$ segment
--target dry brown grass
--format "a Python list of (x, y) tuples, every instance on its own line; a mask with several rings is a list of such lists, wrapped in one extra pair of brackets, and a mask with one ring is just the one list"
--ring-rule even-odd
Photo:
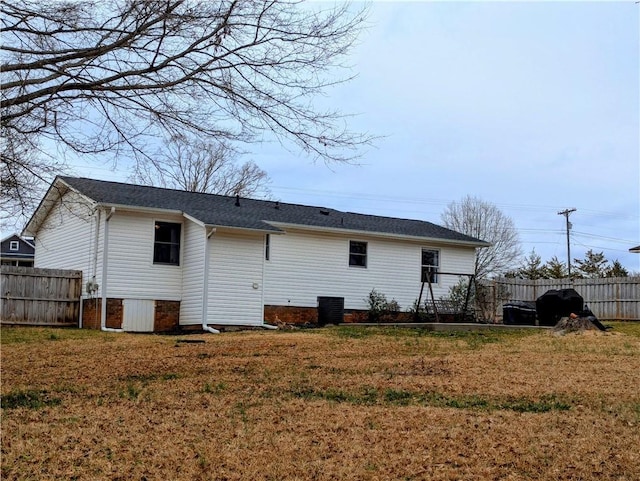
[(339, 328), (290, 332), (246, 332), (188, 336), (188, 340), (203, 339), (205, 344), (179, 343), (177, 337), (34, 329), (2, 329), (2, 479), (163, 480), (391, 480), (640, 480), (640, 327), (616, 324), (615, 332), (556, 337), (548, 333), (523, 333), (440, 335), (410, 330)]

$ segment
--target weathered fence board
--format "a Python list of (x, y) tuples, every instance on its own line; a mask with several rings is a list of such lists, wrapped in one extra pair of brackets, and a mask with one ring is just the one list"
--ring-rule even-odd
[(82, 271), (77, 271), (8, 266), (2, 266), (1, 271), (1, 323), (6, 324), (19, 324), (39, 326), (77, 326), (79, 317), (80, 301), (82, 290)]
[(571, 279), (542, 279), (534, 280), (503, 278), (482, 282), (491, 290), (491, 296), (494, 300), (493, 312), (496, 318), (502, 317), (502, 305), (507, 302), (516, 301), (534, 301), (548, 290), (573, 288), (582, 296), (585, 302), (598, 318), (604, 320), (623, 320), (636, 321), (640, 320), (640, 277), (628, 277), (624, 278)]

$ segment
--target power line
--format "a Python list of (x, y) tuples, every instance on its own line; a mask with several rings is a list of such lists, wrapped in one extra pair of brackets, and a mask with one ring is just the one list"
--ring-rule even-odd
[[(452, 199), (425, 198), (417, 197), (405, 197), (390, 195), (383, 195), (350, 191), (346, 193), (337, 190), (311, 189), (273, 185), (271, 188), (274, 192), (280, 191), (305, 194), (310, 195), (320, 195), (326, 197), (332, 197), (348, 199), (380, 201), (381, 202), (404, 203), (439, 205), (446, 205), (452, 202)], [(526, 210), (548, 211), (555, 208), (552, 206), (537, 204), (518, 204), (490, 202), (499, 207), (507, 207)], [(622, 216), (619, 212), (613, 212), (594, 210), (582, 207), (580, 207), (581, 212), (602, 215), (629, 218), (633, 216), (626, 215)]]
[(632, 240), (616, 238), (587, 233), (583, 232), (573, 231), (573, 234), (577, 234), (578, 236), (582, 236), (600, 239), (606, 240), (619, 243), (630, 244), (637, 242)]
[(585, 244), (579, 241), (574, 239), (574, 242), (579, 245), (583, 247), (594, 249), (601, 249), (604, 251), (614, 251), (619, 252), (628, 253), (628, 249), (618, 249), (609, 247), (597, 246)]

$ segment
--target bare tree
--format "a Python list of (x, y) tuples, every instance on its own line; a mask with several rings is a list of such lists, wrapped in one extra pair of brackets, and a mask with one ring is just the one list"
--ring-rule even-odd
[(1, 195), (9, 201), (24, 202), (29, 185), (22, 182), (25, 171), (37, 172), (36, 178), (47, 178), (51, 172), (37, 165), (50, 166), (63, 155), (113, 155), (113, 159), (131, 158), (135, 161), (147, 158), (152, 144), (179, 134), (209, 140), (259, 141), (265, 132), (273, 132), (281, 142), (292, 142), (309, 155), (325, 161), (349, 161), (358, 155), (358, 149), (372, 138), (349, 131), (340, 112), (317, 110), (310, 100), (332, 85), (349, 79), (347, 71), (339, 79), (328, 74), (346, 66), (342, 63), (364, 22), (365, 11), (353, 11), (347, 4), (329, 7), (325, 4), (301, 5), (295, 0), (16, 0), (1, 3), (1, 136), (28, 152), (8, 149), (2, 156), (3, 176), (10, 177)]
[(507, 216), (494, 205), (472, 196), (467, 196), (460, 201), (450, 203), (442, 214), (441, 219), (444, 225), (448, 228), (491, 243), (491, 247), (479, 249), (476, 254), (475, 271), (476, 277), (480, 279), (495, 275), (500, 275), (512, 269), (521, 255), (519, 236), (511, 218)]
[(1, 160), (0, 179), (0, 223), (4, 224), (8, 219), (21, 219), (30, 214), (30, 209), (38, 203), (44, 193), (44, 188), (47, 181), (65, 167), (63, 163), (54, 159), (42, 160), (38, 152), (34, 152), (29, 145), (21, 142), (13, 136), (5, 136), (4, 131), (0, 137), (0, 156)]
[(161, 153), (154, 157), (138, 163), (131, 180), (148, 185), (181, 189), (189, 191), (227, 195), (240, 195), (246, 197), (267, 197), (269, 193), (268, 184), (268, 174), (253, 162), (247, 161), (241, 164), (237, 162), (238, 151), (227, 141), (205, 143), (197, 141), (190, 142), (183, 137), (166, 143)]

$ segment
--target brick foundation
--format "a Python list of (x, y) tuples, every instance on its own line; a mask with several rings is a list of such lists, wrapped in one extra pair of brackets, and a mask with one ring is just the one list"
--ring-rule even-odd
[[(318, 309), (314, 307), (276, 306), (272, 305), (264, 305), (264, 314), (265, 322), (272, 324), (284, 323), (297, 325), (306, 324), (318, 324)], [(369, 322), (368, 310), (344, 310), (344, 323), (356, 323)]]
[(318, 319), (317, 308), (313, 307), (276, 306), (268, 305), (264, 305), (264, 315), (265, 321), (269, 324), (275, 324), (283, 322), (289, 324), (316, 324)]
[(97, 298), (91, 299), (83, 299), (82, 327), (88, 329), (100, 329), (101, 299)]
[(178, 327), (179, 323), (180, 301), (175, 301), (157, 300), (155, 303), (154, 328), (154, 332), (168, 332), (176, 330)]
[[(93, 299), (83, 299), (83, 304), (82, 327), (89, 329), (101, 329), (101, 298), (95, 298)], [(118, 329), (122, 327), (123, 313), (123, 300), (115, 298), (108, 298), (106, 306), (106, 327)]]
[(107, 299), (107, 310), (106, 327), (109, 328), (119, 329), (122, 328), (123, 316), (123, 304), (122, 299)]
[(368, 312), (361, 310), (350, 310), (345, 312), (344, 317), (344, 323), (357, 323), (368, 322)]

